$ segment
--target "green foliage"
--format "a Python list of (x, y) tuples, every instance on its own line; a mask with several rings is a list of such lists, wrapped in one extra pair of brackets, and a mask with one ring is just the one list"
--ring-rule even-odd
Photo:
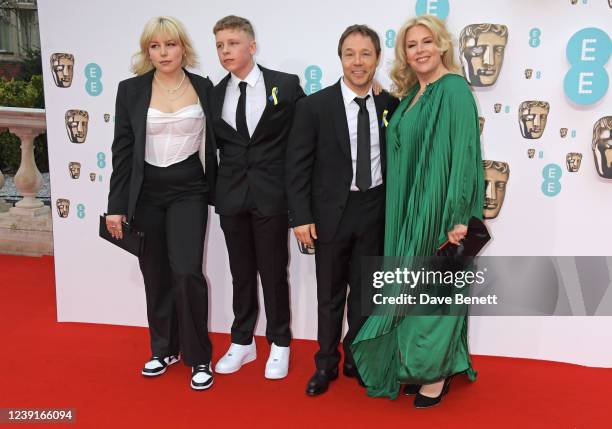
[(15, 80), (14, 79), (8, 80), (0, 77), (0, 106), (15, 107), (31, 107), (44, 108), (44, 97), (42, 79), (42, 75), (33, 75), (29, 81)]

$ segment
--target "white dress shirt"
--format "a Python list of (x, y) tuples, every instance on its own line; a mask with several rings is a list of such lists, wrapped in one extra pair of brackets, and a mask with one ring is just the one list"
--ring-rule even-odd
[(145, 153), (145, 161), (149, 164), (160, 167), (167, 167), (184, 160), (204, 146), (206, 123), (203, 110), (200, 104), (192, 104), (172, 113), (165, 113), (153, 108), (149, 107), (147, 118)]
[(226, 89), (222, 113), (222, 119), (236, 130), (236, 113), (238, 102), (240, 95), (240, 90), (238, 86), (241, 81), (247, 82), (246, 93), (246, 119), (248, 131), (251, 137), (261, 117), (266, 106), (266, 91), (263, 74), (256, 63), (250, 73), (242, 80), (233, 74), (229, 80)]
[[(370, 127), (370, 137), (371, 147), (370, 151), (371, 161), (371, 171), (372, 183), (370, 189), (383, 184), (379, 134), (378, 117), (371, 87), (368, 92), (369, 97), (366, 102), (366, 107), (369, 113)], [(358, 96), (347, 86), (342, 77), (341, 82), (341, 87), (347, 119), (350, 141), (353, 175), (350, 191), (360, 191), (356, 184), (357, 146), (357, 130), (359, 106), (353, 99)]]

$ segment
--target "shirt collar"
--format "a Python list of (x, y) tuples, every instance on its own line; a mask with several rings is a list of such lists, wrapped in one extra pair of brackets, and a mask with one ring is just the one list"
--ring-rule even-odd
[[(354, 102), (354, 98), (359, 96), (352, 90), (348, 87), (344, 81), (344, 77), (343, 76), (340, 80), (341, 85), (341, 89), (345, 107), (348, 107), (351, 102)], [(370, 87), (367, 94), (365, 95), (370, 95), (370, 98), (373, 99), (373, 95), (372, 88), (370, 85)]]
[(253, 68), (245, 78), (246, 79), (241, 79), (232, 73), (231, 75), (230, 84), (232, 87), (237, 88), (239, 83), (243, 81), (247, 82), (247, 85), (251, 87), (255, 87), (261, 76), (261, 71), (258, 65), (254, 64)]

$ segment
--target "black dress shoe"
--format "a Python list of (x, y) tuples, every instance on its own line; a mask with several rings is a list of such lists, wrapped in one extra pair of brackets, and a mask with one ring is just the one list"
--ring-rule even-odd
[(407, 396), (416, 395), (419, 391), (421, 387), (421, 385), (417, 384), (406, 384), (403, 390), (403, 394)]
[(338, 375), (338, 368), (333, 368), (335, 369), (329, 370), (317, 369), (313, 375), (308, 382), (306, 390), (306, 394), (310, 396), (315, 396), (326, 392), (329, 386), (330, 381), (337, 379)]
[(448, 393), (453, 376), (451, 376), (445, 379), (441, 393), (437, 397), (433, 398), (417, 393), (414, 402), (414, 406), (417, 408), (428, 408), (436, 405), (440, 403), (444, 396)]
[(347, 363), (346, 362), (343, 366), (343, 375), (350, 378), (355, 378), (358, 376), (358, 372), (355, 364)]

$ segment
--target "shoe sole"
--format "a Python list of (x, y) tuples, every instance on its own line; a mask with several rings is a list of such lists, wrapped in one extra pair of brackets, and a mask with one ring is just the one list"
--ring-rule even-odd
[(153, 373), (147, 373), (143, 371), (141, 371), (141, 374), (146, 377), (152, 377), (159, 376), (165, 373), (170, 366), (180, 361), (180, 358), (179, 358), (174, 361), (168, 364), (167, 365), (167, 366), (162, 368), (159, 372)]
[(243, 362), (242, 363), (238, 368), (231, 370), (225, 370), (221, 369), (221, 371), (218, 367), (215, 367), (215, 373), (218, 374), (231, 374), (236, 372), (240, 370), (242, 366), (256, 360), (256, 355), (249, 358)]
[(210, 389), (209, 388), (213, 385), (214, 381), (214, 380), (210, 382), (210, 384), (203, 386), (194, 386), (192, 382), (191, 384), (191, 388), (194, 390), (198, 390), (198, 391)]
[(263, 374), (266, 379), (272, 380), (276, 380), (286, 378), (288, 374), (288, 370), (287, 373), (280, 375), (271, 375), (267, 373)]

